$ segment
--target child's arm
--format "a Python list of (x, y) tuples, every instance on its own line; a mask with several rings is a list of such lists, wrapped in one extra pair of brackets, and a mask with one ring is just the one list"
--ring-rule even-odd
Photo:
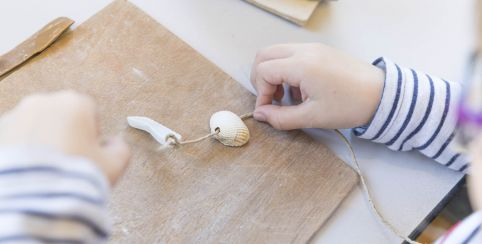
[(65, 243), (96, 243), (107, 239), (110, 227), (107, 215), (106, 204), (109, 188), (109, 182), (113, 183), (123, 170), (129, 157), (129, 152), (125, 143), (120, 139), (101, 141), (95, 116), (95, 106), (90, 99), (71, 92), (63, 92), (52, 95), (36, 95), (23, 100), (16, 108), (0, 117), (0, 242)]
[[(426, 74), (402, 67), (385, 59), (378, 59), (372, 65), (359, 61), (332, 48), (319, 44), (287, 44), (270, 47), (259, 52), (253, 66), (251, 80), (258, 93), (256, 108), (254, 114), (255, 119), (267, 122), (279, 129), (314, 128), (352, 128), (356, 136), (386, 144), (390, 149), (405, 151), (415, 149), (449, 168), (465, 172), (467, 168), (467, 161), (465, 157), (451, 150), (451, 146), (455, 131), (455, 107), (460, 91), (459, 85)], [(272, 99), (280, 99), (283, 95), (280, 85), (284, 83), (291, 85), (294, 97), (300, 96), (303, 102), (295, 106), (278, 106), (271, 103)]]
[(53, 243), (96, 243), (107, 239), (110, 228), (109, 222), (107, 217), (106, 204), (109, 187), (105, 178), (93, 163), (83, 158), (68, 156), (55, 150), (38, 146), (17, 146), (13, 147), (1, 147), (0, 153), (0, 242), (30, 242)]
[(475, 212), (450, 228), (445, 234), (438, 238), (438, 240), (434, 243), (438, 244), (463, 243), (481, 243), (482, 239), (481, 230), (480, 231), (481, 226), (482, 212)]

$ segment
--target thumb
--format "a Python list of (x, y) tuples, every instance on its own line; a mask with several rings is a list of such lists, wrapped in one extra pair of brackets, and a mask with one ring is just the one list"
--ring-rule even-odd
[(309, 105), (306, 103), (300, 103), (302, 104), (291, 106), (280, 106), (271, 104), (259, 106), (254, 110), (253, 116), (257, 121), (268, 122), (272, 126), (277, 129), (282, 130), (288, 130), (304, 128), (308, 128), (308, 125), (312, 124), (309, 118), (307, 118), (310, 113)]
[(101, 150), (102, 152), (102, 166), (101, 166), (110, 182), (112, 186), (123, 173), (131, 157), (130, 150), (127, 144), (120, 135), (107, 140), (102, 146)]

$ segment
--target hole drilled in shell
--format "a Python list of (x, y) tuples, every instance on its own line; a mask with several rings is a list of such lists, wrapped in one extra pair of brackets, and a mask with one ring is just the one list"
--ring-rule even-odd
[(224, 144), (224, 145), (237, 147), (242, 146), (248, 142), (250, 137), (249, 131), (247, 127), (240, 117), (232, 112), (228, 111), (220, 111), (215, 113), (211, 116), (210, 123), (211, 133), (216, 133), (214, 136), (217, 140)]

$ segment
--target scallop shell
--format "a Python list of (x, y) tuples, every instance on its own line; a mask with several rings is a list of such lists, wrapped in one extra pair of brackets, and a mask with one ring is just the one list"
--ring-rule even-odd
[(213, 136), (223, 144), (229, 146), (237, 147), (242, 146), (248, 142), (250, 137), (249, 131), (247, 127), (240, 117), (232, 112), (228, 111), (220, 111), (213, 114), (210, 119), (210, 123), (211, 133), (215, 133), (218, 128), (220, 132)]

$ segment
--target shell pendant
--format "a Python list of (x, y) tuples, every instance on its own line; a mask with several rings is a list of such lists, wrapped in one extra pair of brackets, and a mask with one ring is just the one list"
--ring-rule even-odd
[(213, 114), (210, 119), (210, 125), (211, 133), (213, 133), (215, 138), (223, 144), (227, 146), (238, 147), (242, 146), (248, 142), (250, 138), (250, 134), (248, 128), (240, 117), (234, 113), (229, 111), (220, 111)]

